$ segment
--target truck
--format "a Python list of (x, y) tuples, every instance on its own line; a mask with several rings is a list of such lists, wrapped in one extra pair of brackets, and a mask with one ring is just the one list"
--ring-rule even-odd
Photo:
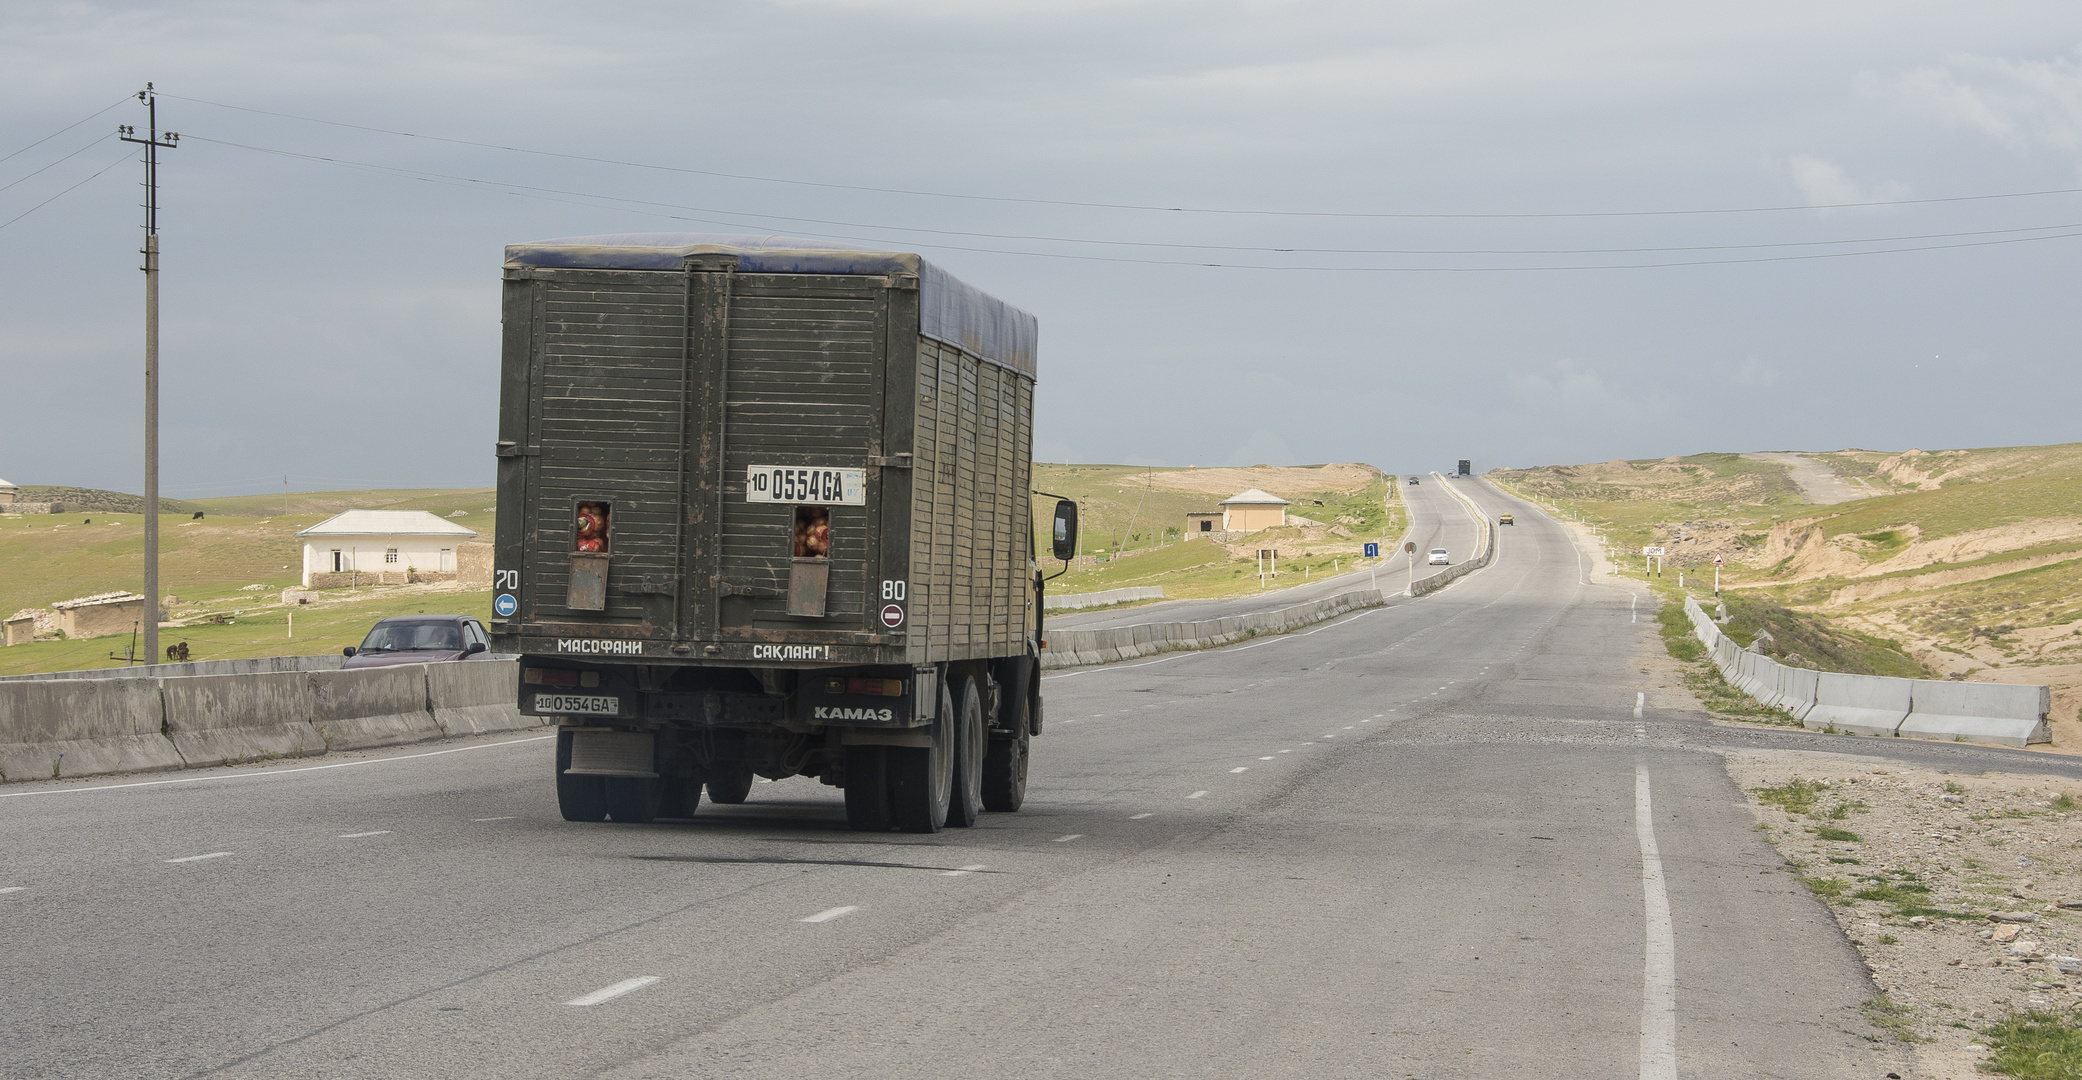
[[(843, 790), (846, 822), (855, 830), (929, 832), (1020, 809), (1026, 795), (1030, 741), (1044, 729), (1039, 664), (1043, 580), (1034, 538), (1031, 457), (1038, 320), (911, 253), (849, 249), (807, 239), (702, 234), (614, 234), (515, 244), (505, 248), (492, 646), (519, 656), (519, 711), (556, 722), (555, 791), (565, 820), (635, 822), (693, 815), (705, 790), (711, 803), (742, 803), (757, 778), (811, 777)], [(1076, 504), (1057, 500), (1052, 552), (1075, 553)]]

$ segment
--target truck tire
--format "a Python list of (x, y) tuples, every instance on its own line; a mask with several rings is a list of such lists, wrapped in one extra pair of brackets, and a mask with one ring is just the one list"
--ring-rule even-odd
[(708, 797), (713, 804), (743, 804), (754, 783), (754, 773), (749, 767), (718, 775), (712, 774), (706, 782)]
[(845, 803), (849, 827), (857, 831), (887, 832), (892, 826), (889, 792), (886, 776), (886, 747), (871, 745), (859, 745), (845, 747)]
[(963, 678), (957, 695), (958, 709), (955, 716), (953, 766), (947, 824), (952, 827), (970, 828), (979, 820), (984, 809), (983, 790), (985, 758), (989, 740), (982, 712), (979, 692), (974, 678)]
[(656, 817), (668, 819), (688, 819), (694, 816), (700, 804), (702, 785), (699, 780), (681, 777), (659, 778), (662, 793)]
[(934, 723), (929, 732), (930, 745), (926, 747), (885, 747), (885, 758), (893, 821), (900, 830), (913, 833), (935, 833), (947, 823), (954, 768), (954, 707), (944, 679)]
[(608, 817), (619, 823), (648, 823), (656, 818), (661, 803), (662, 789), (657, 778), (607, 777), (604, 787), (604, 800)]
[(1023, 695), (1004, 703), (1009, 715), (1001, 719), (1008, 732), (993, 732), (983, 764), (982, 802), (985, 810), (995, 812), (1014, 812), (1020, 809), (1026, 793), (1031, 734), (1029, 728), (1029, 699)]
[(603, 778), (595, 776), (569, 776), (563, 771), (569, 767), (573, 732), (559, 731), (556, 758), (556, 787), (560, 812), (564, 820), (576, 822), (600, 822), (606, 817)]

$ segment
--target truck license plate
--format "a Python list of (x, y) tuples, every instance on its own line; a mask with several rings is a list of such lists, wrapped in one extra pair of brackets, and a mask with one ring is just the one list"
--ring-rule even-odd
[(864, 505), (864, 470), (766, 465), (749, 466), (746, 487), (747, 501), (770, 503), (811, 503), (849, 505)]
[(541, 714), (582, 715), (598, 715), (613, 716), (619, 714), (619, 698), (612, 696), (601, 696), (545, 693), (537, 693), (534, 697), (534, 711)]

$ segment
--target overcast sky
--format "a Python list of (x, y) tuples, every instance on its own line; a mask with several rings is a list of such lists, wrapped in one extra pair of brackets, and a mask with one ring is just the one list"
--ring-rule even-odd
[(770, 231), (917, 251), (1041, 319), (1039, 456), (1051, 460), (1203, 465), (1363, 460), (1394, 470), (1574, 462), (1719, 450), (1997, 446), (2079, 440), (2081, 302), (2082, 79), (2082, 9), (2070, 3), (1761, 2), (1747, 5), (813, 0), (775, 3), (243, 2), (14, 4), (0, 11), (0, 194), (0, 396), (0, 475), (15, 482), (141, 490), (142, 296), (139, 167), (111, 137), (144, 110), (124, 96), (156, 81), (161, 123), (184, 137), (162, 166), (164, 493), (175, 498), (270, 489), (489, 484), (493, 471), (501, 245), (516, 241), (621, 231)]

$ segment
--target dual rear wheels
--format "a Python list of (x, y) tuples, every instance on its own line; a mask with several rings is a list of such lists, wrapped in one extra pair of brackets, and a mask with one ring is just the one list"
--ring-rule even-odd
[(972, 827), (986, 809), (986, 780), (990, 738), (983, 716), (979, 692), (973, 680), (964, 677), (943, 688), (933, 725), (927, 731), (926, 746), (853, 746), (847, 748), (845, 793), (849, 826), (857, 830), (933, 833), (947, 826)]

